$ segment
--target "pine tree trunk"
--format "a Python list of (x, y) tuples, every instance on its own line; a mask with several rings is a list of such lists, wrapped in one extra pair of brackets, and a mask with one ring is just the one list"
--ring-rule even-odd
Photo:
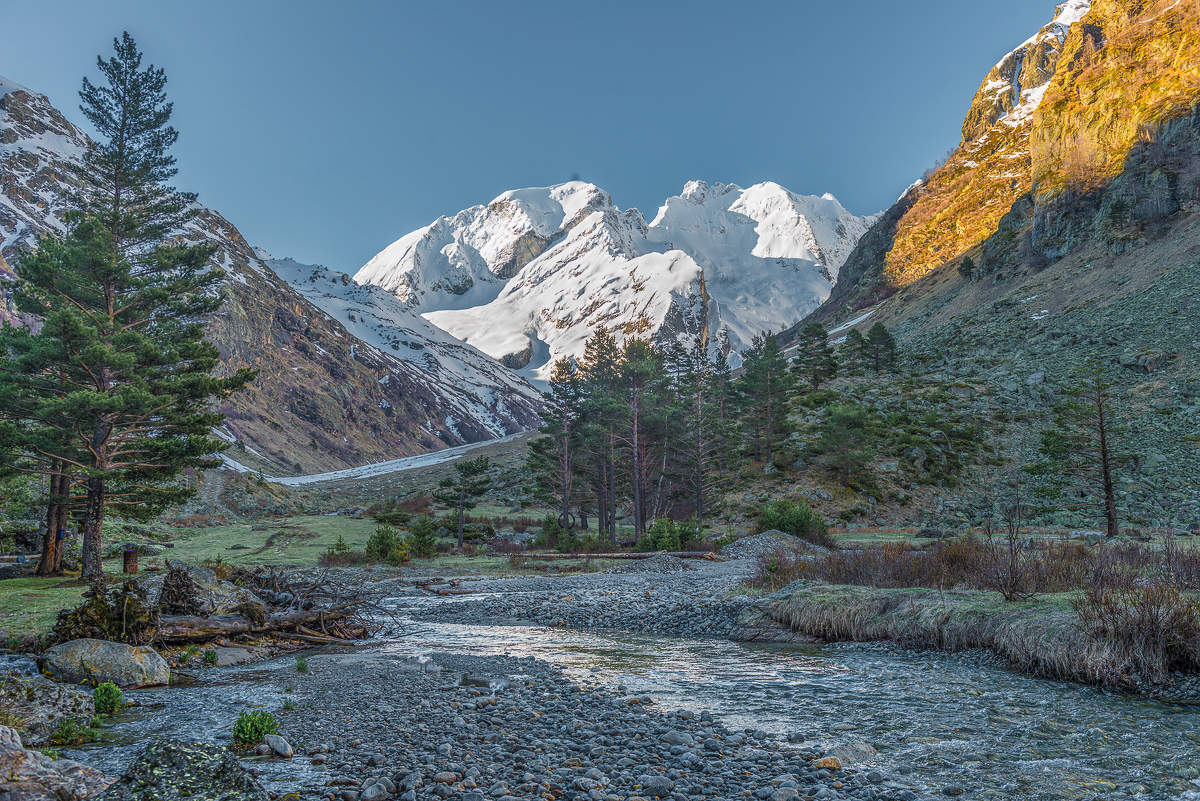
[[(53, 563), (54, 576), (62, 573), (62, 563), (64, 552), (67, 526), (69, 521), (70, 505), (69, 507), (70, 476), (65, 474), (62, 477), (62, 488), (64, 499), (59, 505), (56, 526), (56, 544)], [(58, 537), (58, 532), (62, 532), (62, 538)]]
[(606, 464), (607, 496), (609, 523), (609, 534), (610, 540), (614, 546), (617, 544), (616, 527), (615, 475), (615, 432), (610, 424), (609, 431), (608, 453)]
[(643, 517), (643, 499), (641, 448), (640, 450), (639, 412), (638, 399), (635, 394), (631, 404), (632, 418), (632, 432), (633, 504), (635, 533), (635, 543), (640, 543), (642, 537)]
[(458, 508), (457, 531), (457, 546), (460, 551), (463, 548), (464, 540), (464, 521), (465, 489), (461, 489)]
[(58, 529), (60, 514), (63, 477), (60, 473), (51, 473), (50, 477), (47, 509), (41, 555), (37, 570), (37, 576), (51, 576), (58, 572), (59, 560), (58, 554), (59, 550)]
[(105, 479), (101, 477), (92, 477), (87, 480), (87, 497), (83, 537), (82, 570), (82, 578), (93, 578), (101, 576), (103, 572), (101, 557), (101, 541), (105, 502)]
[(765, 400), (766, 404), (766, 412), (764, 416), (765, 433), (764, 440), (764, 464), (770, 464), (772, 457), (773, 421), (773, 412), (774, 412), (770, 390), (768, 389)]
[(571, 469), (569, 435), (564, 424), (564, 429), (562, 433), (560, 462), (562, 473), (561, 479), (562, 487), (561, 509), (560, 522), (566, 528), (569, 518), (571, 487)]

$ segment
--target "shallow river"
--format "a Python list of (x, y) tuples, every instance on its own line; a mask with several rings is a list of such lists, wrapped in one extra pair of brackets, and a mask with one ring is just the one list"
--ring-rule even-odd
[(844, 644), (777, 646), (515, 626), (475, 626), (419, 623), (392, 647), (403, 653), (448, 651), (535, 657), (558, 665), (580, 682), (626, 687), (631, 693), (651, 695), (665, 708), (712, 712), (732, 727), (748, 727), (786, 735), (801, 733), (807, 743), (827, 747), (858, 740), (880, 750), (872, 764), (921, 788), (938, 791), (950, 784), (965, 788), (964, 798), (1074, 799), (1131, 797), (1200, 799), (1200, 746), (1200, 709), (1105, 693), (1075, 684), (1031, 678), (1008, 671), (986, 658), (911, 651), (886, 645)]
[[(653, 697), (664, 708), (711, 712), (732, 727), (748, 727), (786, 735), (799, 733), (807, 744), (825, 747), (860, 741), (879, 750), (868, 764), (932, 795), (951, 785), (965, 788), (964, 799), (1200, 798), (1200, 752), (1200, 710), (1101, 692), (1075, 685), (1020, 676), (981, 658), (914, 652), (882, 645), (771, 646), (650, 636), (592, 633), (524, 626), (474, 626), (410, 622), (403, 635), (378, 646), (379, 658), (441, 652), (534, 657), (557, 665), (582, 684), (598, 683)], [(112, 728), (113, 737), (128, 742), (159, 733), (225, 742), (238, 711), (249, 706), (279, 707), (283, 703), (292, 659), (214, 673), (219, 682), (130, 693), (142, 710)], [(135, 749), (131, 745), (75, 750), (71, 755), (116, 773)], [(282, 788), (309, 770), (306, 759), (290, 763), (258, 762), (268, 784)]]

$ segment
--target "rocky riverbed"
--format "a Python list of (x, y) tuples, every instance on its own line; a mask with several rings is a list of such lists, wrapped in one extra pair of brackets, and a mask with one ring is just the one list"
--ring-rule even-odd
[(428, 603), (426, 599), (396, 599), (396, 606), (418, 620), (452, 623), (497, 624), (520, 622), (589, 630), (611, 630), (693, 637), (700, 636), (727, 637), (736, 626), (740, 614), (755, 601), (742, 592), (742, 583), (755, 566), (753, 560), (743, 559), (720, 562), (659, 556), (622, 565), (605, 572), (563, 577), (513, 577), (469, 582), (473, 594), (460, 596), (449, 602)]
[(875, 770), (847, 771), (839, 758), (787, 744), (759, 729), (731, 730), (707, 712), (657, 712), (652, 697), (631, 694), (623, 687), (582, 687), (563, 676), (561, 670), (537, 659), (441, 653), (433, 657), (441, 672), (407, 672), (414, 664), (374, 657), (316, 656), (311, 661), (314, 674), (337, 673), (337, 682), (324, 683), (312, 693), (297, 687), (298, 710), (280, 713), (285, 728), (298, 734), (306, 754), (328, 768), (315, 787), (304, 788), (305, 793), (354, 801), (387, 799), (456, 798), (471, 801), (542, 798), (606, 800), (646, 798), (697, 799), (753, 798), (783, 801), (799, 798), (913, 799), (916, 795)]

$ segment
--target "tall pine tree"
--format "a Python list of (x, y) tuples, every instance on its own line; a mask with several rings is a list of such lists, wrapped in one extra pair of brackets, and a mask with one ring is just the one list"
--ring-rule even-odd
[(440, 482), (434, 493), (437, 499), (452, 506), (456, 510), (457, 528), (457, 548), (462, 549), (464, 542), (464, 533), (465, 513), (476, 505), (478, 498), (486, 492), (490, 485), (488, 473), (491, 466), (490, 459), (484, 455), (475, 459), (461, 460), (455, 463), (453, 473)]
[(746, 427), (751, 434), (753, 459), (770, 465), (778, 447), (790, 432), (788, 420), (789, 402), (796, 388), (795, 374), (789, 367), (786, 356), (781, 352), (776, 335), (772, 333), (755, 336), (751, 347), (744, 355), (743, 373), (739, 381), (739, 390), (742, 402)]
[(622, 347), (617, 379), (621, 400), (627, 409), (626, 424), (622, 438), (629, 454), (631, 497), (636, 542), (640, 542), (659, 492), (652, 499), (651, 492), (654, 484), (655, 456), (662, 454), (658, 449), (666, 445), (655, 433), (660, 433), (665, 419), (663, 404), (665, 385), (665, 370), (662, 356), (650, 342), (632, 337)]
[(866, 348), (867, 358), (872, 368), (877, 372), (894, 369), (897, 365), (898, 359), (896, 343), (890, 331), (881, 323), (876, 323), (868, 332), (866, 339)]
[(807, 384), (815, 391), (821, 384), (834, 378), (837, 374), (838, 364), (832, 348), (828, 342), (828, 335), (821, 323), (814, 321), (805, 325), (800, 334), (795, 358), (793, 364), (799, 379)]
[[(57, 432), (44, 437), (38, 451), (44, 459), (64, 465), (85, 479), (83, 574), (100, 575), (101, 532), (107, 511), (145, 520), (189, 494), (176, 480), (183, 468), (212, 466), (224, 443), (208, 434), (222, 419), (210, 402), (243, 386), (254, 374), (246, 369), (226, 379), (210, 375), (218, 363), (218, 350), (204, 339), (203, 319), (221, 306), (222, 271), (209, 267), (212, 246), (184, 244), (171, 239), (193, 215), (193, 195), (179, 193), (165, 183), (176, 173), (168, 150), (178, 136), (168, 124), (172, 108), (165, 95), (165, 74), (153, 66), (141, 69), (141, 54), (129, 34), (114, 42), (115, 56), (97, 61), (105, 82), (97, 86), (84, 78), (81, 108), (100, 134), (80, 169), (81, 186), (61, 248), (42, 241), (37, 250), (19, 261), (18, 307), (43, 319), (43, 326), (22, 358), (37, 354), (41, 368), (34, 372), (0, 371), (3, 380), (17, 382), (2, 391), (25, 398), (32, 420)], [(47, 376), (60, 379), (58, 389), (49, 390)]]
[(1030, 467), (1030, 472), (1040, 478), (1039, 494), (1050, 498), (1061, 497), (1064, 491), (1074, 490), (1085, 500), (1100, 510), (1109, 537), (1116, 537), (1121, 533), (1115, 487), (1119, 476), (1134, 460), (1120, 448), (1124, 440), (1124, 427), (1119, 423), (1113, 389), (1104, 366), (1092, 358), (1077, 373), (1078, 383), (1064, 390), (1066, 399), (1054, 407), (1051, 425), (1042, 432), (1040, 447), (1042, 460)]
[(541, 431), (545, 436), (530, 444), (530, 468), (547, 495), (559, 507), (559, 524), (568, 532), (572, 527), (571, 511), (575, 479), (581, 468), (581, 438), (584, 418), (583, 376), (575, 359), (561, 358), (554, 363), (544, 406), (541, 414), (543, 422)]
[(715, 365), (709, 357), (703, 335), (697, 334), (685, 343), (676, 343), (669, 353), (669, 368), (672, 379), (672, 395), (671, 420), (677, 430), (672, 450), (670, 479), (678, 486), (674, 494), (684, 507), (690, 509), (691, 516), (699, 529), (711, 507), (710, 497), (715, 487), (719, 473), (718, 449), (723, 444), (720, 429), (720, 411), (714, 390), (717, 386), (714, 382)]

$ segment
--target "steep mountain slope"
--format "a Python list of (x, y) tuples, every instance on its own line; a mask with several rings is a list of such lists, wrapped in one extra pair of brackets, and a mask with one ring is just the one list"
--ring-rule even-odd
[[(1018, 464), (1030, 457), (1046, 415), (1085, 360), (1098, 359), (1117, 388), (1117, 413), (1128, 430), (1129, 450), (1138, 455), (1137, 470), (1120, 486), (1120, 503), (1143, 522), (1200, 522), (1200, 339), (1197, 335), (1200, 283), (1200, 4), (1193, 0), (1094, 0), (1064, 4), (1056, 11), (1056, 22), (1023, 45), (1024, 57), (1006, 56), (982, 85), (964, 123), (964, 141), (950, 158), (883, 215), (847, 260), (831, 298), (813, 317), (827, 322), (860, 317), (866, 308), (875, 310), (864, 326), (880, 320), (894, 329), (914, 367), (935, 381), (974, 376), (989, 381), (1002, 401), (996, 416), (1022, 421), (998, 442)], [(955, 269), (967, 254), (977, 265), (970, 280)], [(1026, 101), (1009, 105), (1019, 86)]]
[(602, 325), (626, 334), (638, 331), (665, 338), (699, 330), (727, 352), (746, 347), (756, 333), (788, 326), (826, 299), (843, 262), (871, 220), (850, 215), (833, 197), (799, 196), (771, 182), (744, 189), (731, 184), (688, 183), (680, 196), (669, 198), (649, 225), (637, 209), (621, 210), (596, 186), (576, 181), (550, 187), (516, 190), (402, 237), (366, 264), (354, 279), (386, 289), (440, 327), (532, 377), (546, 378), (550, 361), (563, 355), (579, 355), (588, 336)]
[[(260, 377), (228, 403), (225, 436), (239, 445), (237, 459), (283, 472), (335, 469), (503, 435), (536, 424), (537, 393), (478, 352), (415, 320), (394, 318), (405, 333), (396, 335), (410, 353), (424, 348), (420, 358), (406, 357), (361, 329), (366, 341), (355, 338), (337, 318), (347, 307), (339, 300), (323, 310), (273, 272), (231, 223), (212, 210), (202, 209), (184, 237), (216, 243), (215, 262), (228, 272), (226, 305), (208, 322), (209, 337), (220, 349), (224, 369), (257, 366)], [(61, 194), (73, 181), (69, 167), (87, 147), (87, 138), (41, 95), (0, 79), (0, 269), (10, 278), (22, 247), (32, 244), (37, 234), (60, 229)], [(0, 314), (15, 316), (7, 292)]]
[(335, 272), (323, 266), (300, 264), (291, 259), (266, 259), (267, 266), (315, 306), (336, 319), (356, 340), (401, 363), (379, 380), (387, 383), (401, 370), (434, 382), (440, 393), (438, 408), (448, 429), (464, 443), (481, 439), (475, 427), (482, 427), (486, 438), (501, 437), (530, 426), (530, 414), (541, 402), (534, 388), (491, 358), (447, 334), (405, 306), (396, 296), (372, 285), (357, 285), (347, 274)]

